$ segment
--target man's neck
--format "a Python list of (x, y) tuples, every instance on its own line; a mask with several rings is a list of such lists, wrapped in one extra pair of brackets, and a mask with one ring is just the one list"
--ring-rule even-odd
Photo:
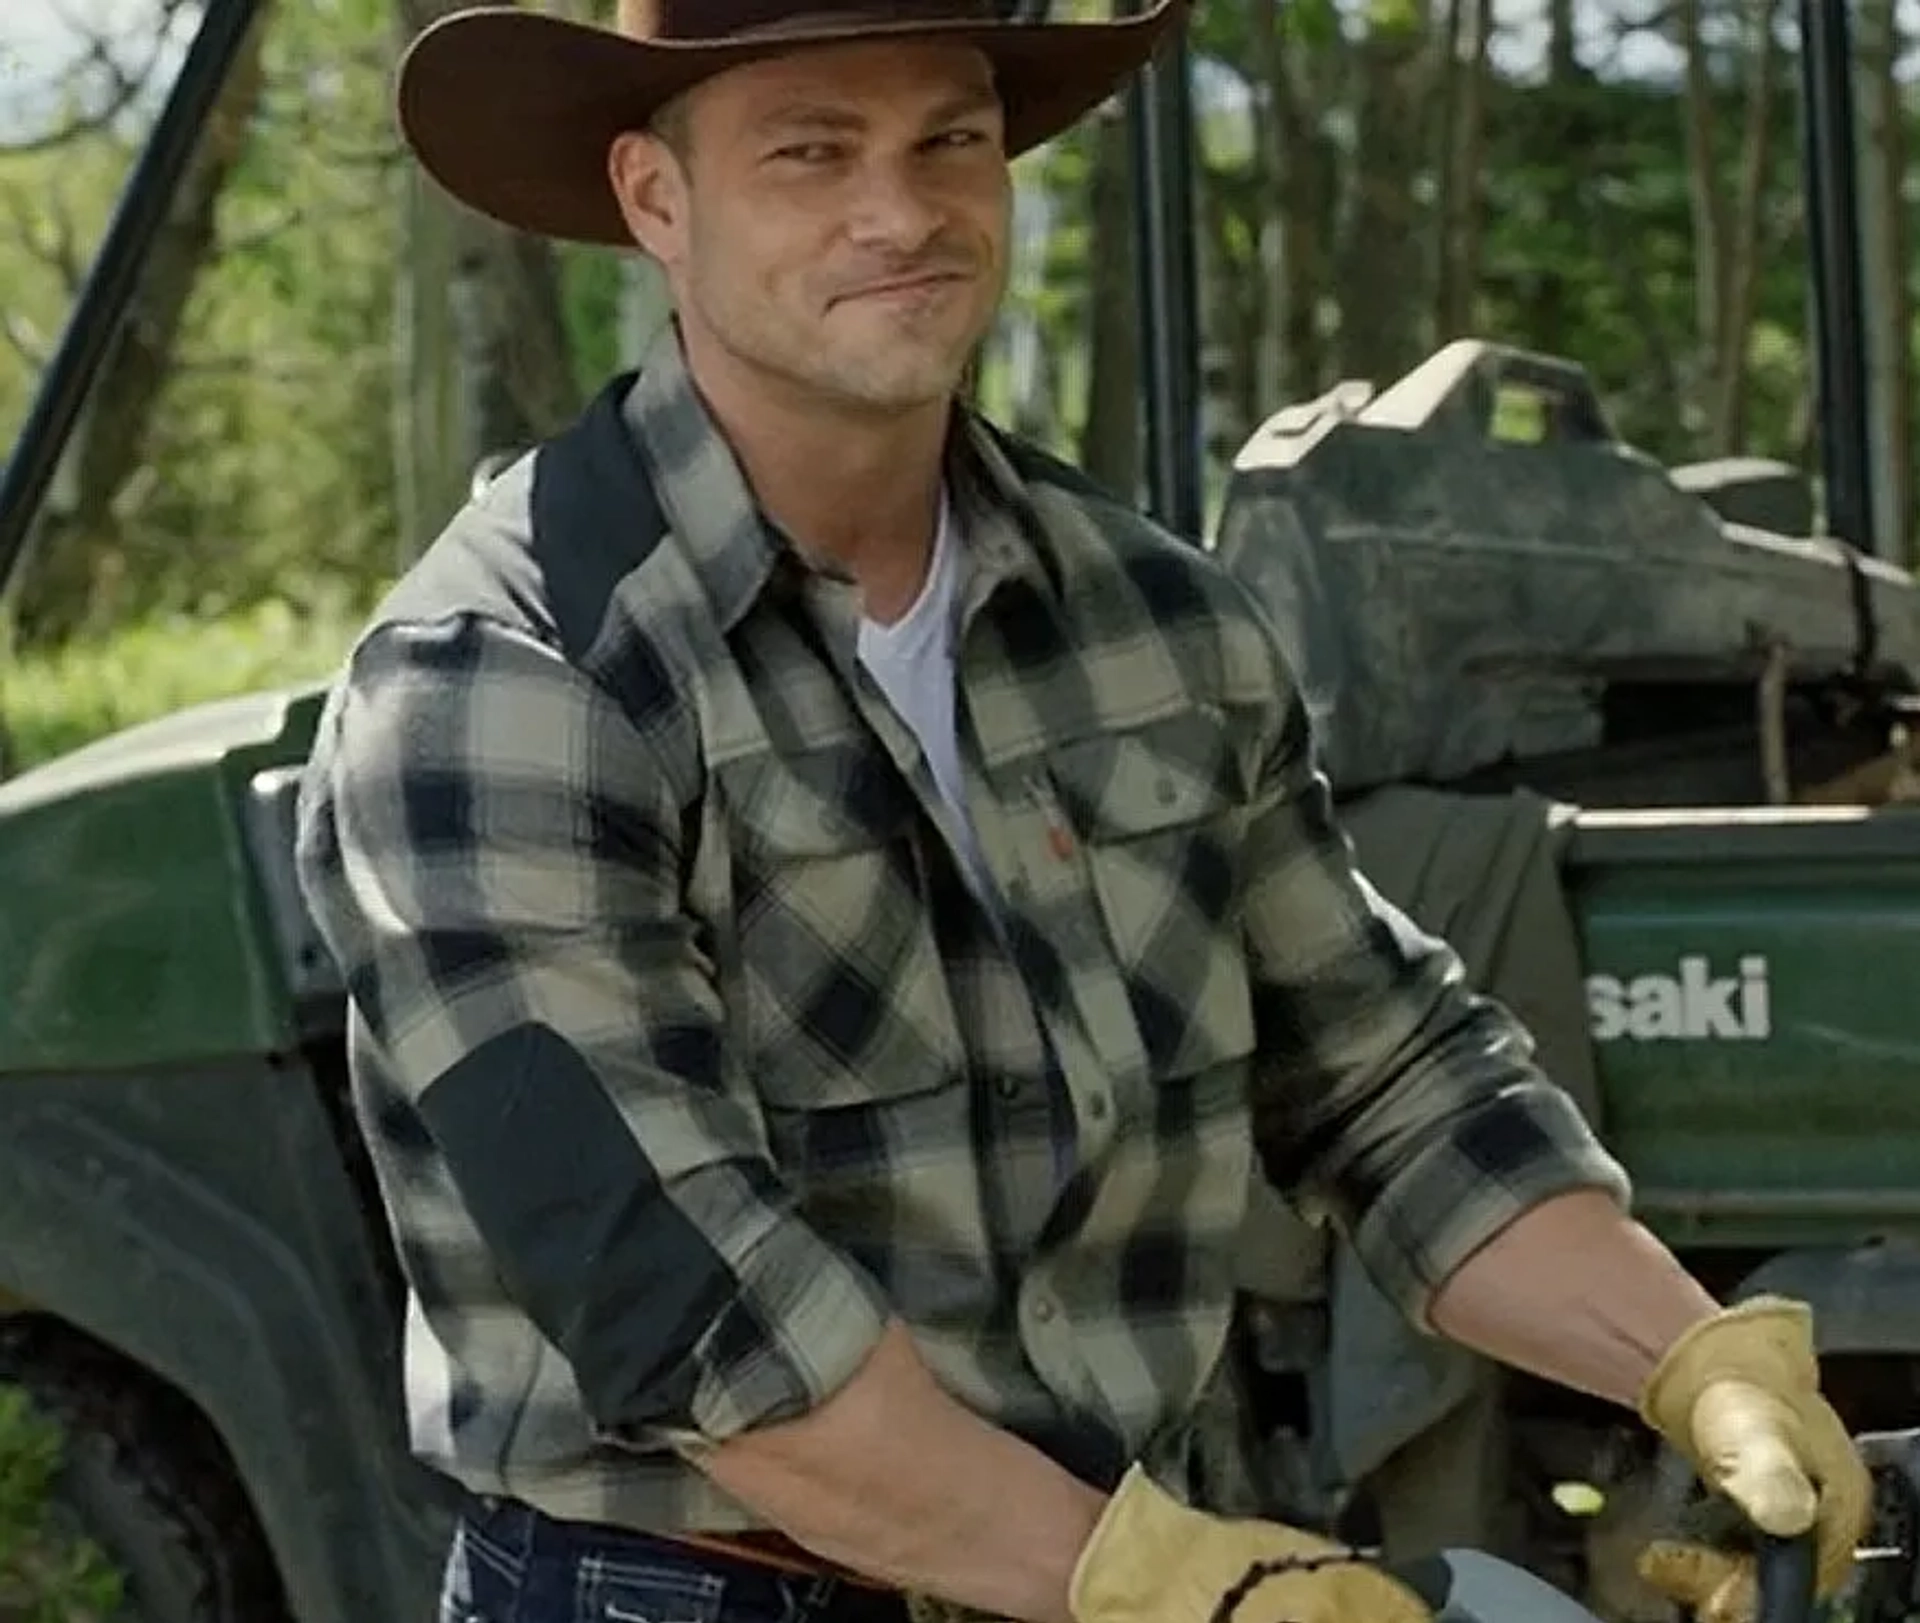
[(859, 585), (868, 616), (888, 622), (905, 612), (921, 590), (937, 533), (943, 460), (951, 413), (951, 404), (892, 414), (858, 415), (827, 410), (816, 401), (789, 400), (755, 379), (750, 387), (723, 363), (702, 365), (690, 354), (689, 370), (711, 415), (730, 444), (764, 513), (803, 549), (846, 570)]

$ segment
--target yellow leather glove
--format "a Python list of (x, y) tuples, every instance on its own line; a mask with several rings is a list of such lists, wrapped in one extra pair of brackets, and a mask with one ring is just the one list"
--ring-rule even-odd
[[(1809, 1307), (1779, 1297), (1758, 1297), (1718, 1312), (1681, 1336), (1649, 1377), (1638, 1399), (1641, 1417), (1691, 1463), (1705, 1486), (1726, 1496), (1757, 1529), (1786, 1538), (1817, 1529), (1817, 1593), (1829, 1599), (1846, 1580), (1871, 1516), (1872, 1489), (1869, 1474), (1843, 1423), (1821, 1394)], [(1752, 1559), (1670, 1542), (1651, 1546), (1640, 1561), (1641, 1576), (1672, 1599), (1701, 1613), (1704, 1623), (1742, 1623), (1753, 1616), (1755, 1593)]]
[(1694, 1615), (1699, 1623), (1749, 1623), (1757, 1609), (1757, 1576), (1751, 1558), (1696, 1544), (1674, 1541), (1654, 1541), (1644, 1551), (1637, 1564), (1641, 1578)]
[(1012, 1623), (1009, 1619), (1000, 1618), (954, 1602), (917, 1592), (909, 1592), (904, 1595), (905, 1607), (909, 1623)]
[[(1226, 1623), (1431, 1623), (1431, 1610), (1405, 1586), (1338, 1545), (1310, 1533), (1266, 1520), (1218, 1517), (1181, 1505), (1135, 1465), (1126, 1474), (1079, 1556), (1069, 1589), (1069, 1607), (1077, 1623), (1210, 1623), (1229, 1596), (1241, 1597)], [(1322, 1563), (1269, 1573), (1263, 1564)]]

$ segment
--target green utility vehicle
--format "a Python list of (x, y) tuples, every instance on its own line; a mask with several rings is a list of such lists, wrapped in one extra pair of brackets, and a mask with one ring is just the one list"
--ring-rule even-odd
[[(1920, 1395), (1920, 834), (1908, 730), (1920, 667), (1920, 588), (1868, 544), (1846, 154), (1844, 8), (1807, 5), (1806, 38), (1829, 534), (1818, 540), (1808, 490), (1774, 474), (1662, 469), (1619, 442), (1576, 363), (1457, 343), (1378, 394), (1358, 385), (1276, 413), (1240, 450), (1213, 545), (1274, 609), (1321, 713), (1325, 754), (1364, 860), (1383, 888), (1459, 944), (1477, 980), (1527, 1014), (1548, 1058), (1637, 1178), (1642, 1212), (1722, 1292), (1780, 1287), (1818, 1303), (1837, 1399), (1857, 1429), (1905, 1424)], [(62, 1503), (127, 1574), (133, 1614), (154, 1623), (361, 1623), (431, 1617), (449, 1506), (439, 1481), (411, 1460), (399, 1394), (404, 1303), (381, 1209), (347, 1106), (341, 983), (305, 917), (291, 875), (292, 806), (321, 696), (297, 690), (206, 706), (124, 733), (0, 784), (0, 1376), (69, 1427)], [(1418, 1338), (1395, 1320), (1338, 1243), (1274, 1201), (1255, 1209), (1240, 1343), (1262, 1503), (1403, 1550), (1444, 1541), (1505, 1549), (1626, 1617), (1642, 1608), (1620, 1555), (1672, 1485), (1628, 1418)], [(255, 0), (213, 0), (0, 485), (0, 579), (17, 556)], [(1195, 536), (1198, 445), (1184, 59), (1171, 52), (1135, 96), (1153, 506)], [(1867, 1615), (1908, 1610), (1904, 1578)]]

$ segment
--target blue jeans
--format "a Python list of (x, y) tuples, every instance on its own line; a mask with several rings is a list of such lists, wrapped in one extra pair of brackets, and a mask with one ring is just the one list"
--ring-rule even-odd
[(826, 1577), (791, 1576), (755, 1562), (621, 1529), (558, 1521), (514, 1500), (471, 1500), (458, 1521), (442, 1587), (439, 1623), (906, 1623), (905, 1603), (898, 1595)]

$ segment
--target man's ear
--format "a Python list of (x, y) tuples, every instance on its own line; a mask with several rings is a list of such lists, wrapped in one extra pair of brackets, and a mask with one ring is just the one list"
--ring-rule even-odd
[(666, 142), (648, 131), (631, 131), (614, 138), (608, 153), (608, 176), (628, 229), (638, 245), (664, 267), (671, 267), (683, 256), (687, 209), (687, 184), (680, 162)]

